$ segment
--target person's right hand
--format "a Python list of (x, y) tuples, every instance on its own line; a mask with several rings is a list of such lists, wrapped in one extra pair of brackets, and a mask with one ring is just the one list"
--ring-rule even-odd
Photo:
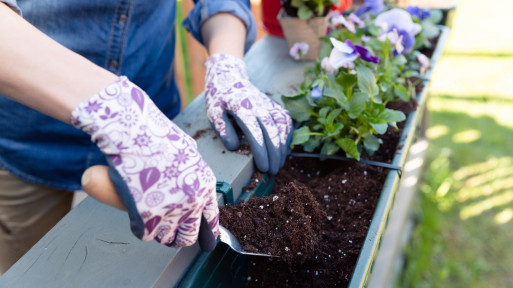
[[(216, 195), (216, 179), (213, 172), (198, 152), (196, 142), (166, 117), (155, 105), (144, 91), (124, 77), (120, 77), (117, 81), (81, 103), (72, 111), (72, 124), (92, 136), (92, 140), (109, 159), (112, 167), (111, 180), (122, 179), (116, 187), (117, 192), (129, 212), (132, 231), (138, 238), (147, 241), (154, 239), (163, 244), (174, 247), (182, 247), (194, 244), (197, 240), (202, 214), (206, 219), (216, 239), (218, 235), (219, 213)], [(126, 183), (126, 189), (119, 189), (118, 186)]]

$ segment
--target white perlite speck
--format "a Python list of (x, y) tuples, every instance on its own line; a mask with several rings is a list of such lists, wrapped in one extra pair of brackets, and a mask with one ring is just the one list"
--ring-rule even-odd
[(274, 201), (278, 200), (279, 196), (275, 196), (277, 195), (273, 196), (272, 200)]

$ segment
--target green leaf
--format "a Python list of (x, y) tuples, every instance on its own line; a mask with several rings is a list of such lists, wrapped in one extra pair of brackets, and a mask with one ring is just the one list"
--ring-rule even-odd
[(346, 138), (341, 138), (336, 141), (336, 142), (338, 146), (348, 154), (348, 155), (357, 160), (360, 160), (360, 155), (358, 151), (357, 146), (354, 140)]
[(325, 7), (324, 8), (324, 3), (320, 1), (316, 4), (318, 5), (316, 9), (317, 11), (317, 16), (320, 17), (321, 17), (324, 11)]
[(307, 142), (303, 144), (303, 149), (307, 152), (312, 152), (321, 145), (321, 137), (319, 136), (313, 136), (315, 137), (310, 137), (308, 141)]
[(321, 149), (321, 154), (328, 155), (334, 155), (339, 149), (339, 148), (335, 143), (331, 142), (325, 142)]
[(333, 126), (334, 121), (338, 115), (340, 115), (342, 109), (338, 108), (340, 109), (335, 109), (329, 113), (326, 119), (326, 126), (329, 133), (333, 133), (335, 129), (334, 128), (334, 124)]
[(370, 153), (368, 154), (372, 154), (379, 149), (380, 145), (382, 142), (382, 140), (373, 135), (369, 133), (367, 133), (364, 135), (364, 139), (363, 141), (365, 149)]
[[(313, 131), (317, 131), (322, 130), (324, 126), (320, 124), (317, 124), (313, 126), (312, 129)], [(325, 119), (322, 120), (325, 122)]]
[(293, 134), (292, 145), (295, 145), (302, 144), (308, 141), (310, 137), (310, 131), (308, 127), (306, 126), (301, 127), (301, 128), (294, 130)]
[(353, 86), (356, 85), (358, 80), (356, 75), (343, 72), (341, 72), (340, 71), (339, 76), (337, 79), (337, 83), (346, 89), (352, 89)]
[(376, 132), (376, 133), (380, 134), (384, 134), (386, 131), (388, 126), (387, 123), (370, 123), (370, 124)]
[(335, 123), (333, 126), (333, 131), (328, 133), (327, 132), (327, 136), (332, 137), (340, 134), (341, 132), (344, 127), (343, 123)]
[(426, 21), (422, 23), (422, 35), (428, 39), (436, 37), (440, 32), (439, 28), (434, 24), (430, 22)]
[(407, 63), (407, 60), (405, 56), (401, 54), (397, 55), (393, 60), (393, 63), (398, 66), (401, 66)]
[(298, 8), (303, 2), (303, 0), (292, 0), (291, 2), (291, 6)]
[(365, 108), (365, 105), (369, 96), (367, 93), (359, 92), (353, 94), (349, 102), (349, 107), (348, 114), (349, 112), (349, 117), (353, 119), (358, 117)]
[(407, 88), (401, 85), (395, 85), (394, 87), (394, 91), (395, 95), (401, 99), (402, 100), (406, 102), (410, 100), (410, 96), (408, 91)]
[(298, 9), (298, 16), (300, 19), (307, 20), (313, 17), (313, 12), (305, 5), (301, 5)]
[(441, 9), (431, 9), (430, 12), (431, 12), (431, 16), (427, 19), (430, 22), (434, 24), (438, 24), (442, 20), (443, 16), (443, 13)]
[(328, 87), (334, 87), (336, 83), (336, 80), (334, 75), (330, 73), (327, 73), (326, 76), (328, 79), (328, 83), (331, 85)]
[(313, 87), (318, 86), (319, 90), (322, 90), (324, 86), (324, 79), (320, 78), (322, 79), (317, 79), (313, 82), (311, 86)]
[(404, 78), (417, 77), (419, 76), (419, 73), (417, 71), (413, 70), (408, 70), (406, 71), (402, 74), (403, 79)]
[(374, 95), (373, 99), (372, 97), (372, 102), (375, 103), (379, 104), (383, 104), (382, 95), (383, 94), (376, 94), (378, 95)]
[(375, 76), (372, 71), (368, 68), (364, 66), (357, 66), (356, 68), (358, 80), (358, 86), (361, 91), (366, 93), (370, 95), (377, 95), (379, 91), (377, 86), (376, 84), (376, 80)]
[(387, 122), (399, 122), (405, 120), (405, 116), (403, 112), (391, 109), (385, 109), (385, 111), (381, 112), (379, 115), (379, 117)]
[(318, 115), (319, 113), (319, 118), (326, 118), (326, 117), (328, 114), (331, 108), (332, 107), (324, 107), (320, 109)]
[(310, 105), (306, 99), (305, 95), (302, 95), (298, 97), (291, 97), (283, 96), (281, 97), (285, 108), (288, 110), (292, 118), (297, 121), (301, 122), (309, 120), (312, 110)]
[(338, 89), (326, 88), (323, 93), (323, 95), (331, 98), (336, 100), (340, 106), (343, 106), (347, 99), (345, 95), (342, 91)]

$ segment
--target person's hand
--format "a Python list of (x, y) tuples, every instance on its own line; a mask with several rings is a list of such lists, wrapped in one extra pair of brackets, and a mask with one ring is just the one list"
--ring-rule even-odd
[(125, 77), (120, 77), (117, 81), (81, 103), (72, 111), (72, 124), (92, 136), (92, 140), (108, 158), (111, 166), (115, 168), (109, 171), (109, 176), (116, 185), (116, 190), (128, 211), (133, 234), (144, 241), (155, 240), (163, 244), (174, 247), (190, 246), (196, 242), (202, 216), (206, 218), (215, 238), (218, 234), (219, 211), (216, 196), (216, 178), (211, 169), (198, 153), (196, 142), (166, 117), (143, 91)]
[(290, 150), (289, 145), (292, 128), (292, 121), (288, 112), (252, 85), (247, 74), (245, 63), (239, 58), (225, 54), (214, 54), (206, 60), (206, 73), (205, 96), (208, 119), (222, 140), (227, 149), (234, 150), (239, 147), (240, 141), (236, 131), (230, 120), (232, 116), (245, 135), (252, 151), (256, 166), (260, 171), (275, 175), (283, 165)]

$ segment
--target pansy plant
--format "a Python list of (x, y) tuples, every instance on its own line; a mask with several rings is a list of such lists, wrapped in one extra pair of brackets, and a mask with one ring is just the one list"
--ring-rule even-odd
[[(293, 118), (301, 125), (294, 131), (292, 145), (301, 145), (306, 152), (318, 151), (322, 154), (333, 155), (342, 151), (348, 156), (358, 160), (363, 152), (371, 155), (378, 150), (382, 141), (378, 136), (385, 133), (389, 126), (397, 128), (396, 123), (404, 120), (405, 116), (402, 112), (387, 108), (388, 102), (401, 101), (408, 101), (415, 93), (414, 87), (416, 83), (411, 79), (421, 79), (419, 71), (423, 73), (429, 65), (425, 55), (417, 51), (418, 45), (417, 41), (422, 34), (423, 24), (429, 17), (426, 11), (394, 9), (374, 15), (368, 11), (359, 17), (351, 12), (345, 15), (333, 15), (330, 22), (329, 35), (323, 39), (325, 44), (318, 61), (306, 70), (305, 79), (298, 88), (297, 95), (281, 96), (285, 106)], [(419, 13), (420, 17), (414, 15), (410, 13)]]

